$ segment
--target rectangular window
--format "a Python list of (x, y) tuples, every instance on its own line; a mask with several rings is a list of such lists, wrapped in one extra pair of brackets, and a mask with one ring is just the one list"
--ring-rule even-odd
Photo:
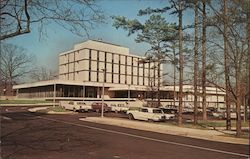
[[(73, 80), (75, 80), (76, 72), (75, 73), (76, 69), (76, 52), (74, 52), (73, 54), (74, 58), (73, 56), (74, 60), (74, 62), (73, 71), (74, 73)], [(79, 52), (79, 51), (78, 50), (78, 52)]]
[(88, 78), (89, 76), (89, 81), (91, 81), (91, 49), (89, 49), (89, 75)]
[(97, 82), (99, 82), (99, 69), (100, 71), (99, 65), (100, 61), (99, 63), (100, 59), (100, 53), (101, 52), (97, 51)]
[(105, 72), (104, 78), (104, 82), (108, 81), (106, 80), (107, 76), (106, 78), (107, 74), (107, 52), (105, 52), (105, 60), (104, 64), (105, 66), (104, 67), (106, 71)]
[(114, 83), (114, 54), (112, 54), (112, 73), (111, 82)]
[(150, 62), (149, 60), (148, 67), (148, 85), (151, 86), (153, 86), (151, 84), (151, 80), (150, 75), (151, 77), (150, 73), (151, 75), (150, 66), (151, 68)]
[(133, 64), (134, 66), (133, 56), (132, 58), (131, 71), (131, 83), (133, 86)]
[(120, 77), (121, 73), (121, 56), (119, 54), (119, 66), (118, 79), (118, 83), (121, 83), (121, 78), (120, 80), (121, 76)]
[(70, 70), (69, 65), (69, 54), (67, 54), (68, 67), (68, 73), (67, 71), (68, 74), (67, 78), (69, 81), (69, 68)]
[(125, 84), (127, 84), (127, 56), (125, 56)]
[(143, 85), (145, 85), (145, 63), (143, 63)]
[(138, 60), (137, 63), (137, 85), (139, 85), (139, 58), (136, 60)]

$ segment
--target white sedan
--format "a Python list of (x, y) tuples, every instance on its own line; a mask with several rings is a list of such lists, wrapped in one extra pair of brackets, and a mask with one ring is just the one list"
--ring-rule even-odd
[(86, 112), (93, 109), (92, 108), (91, 106), (86, 104), (85, 102), (81, 101), (63, 101), (61, 102), (60, 103), (60, 104), (64, 109), (69, 110), (82, 112), (84, 111)]
[(137, 119), (137, 120), (154, 121), (165, 121), (166, 117), (162, 110), (157, 108), (140, 107), (140, 108), (137, 109), (139, 110), (128, 110), (127, 113), (130, 120)]

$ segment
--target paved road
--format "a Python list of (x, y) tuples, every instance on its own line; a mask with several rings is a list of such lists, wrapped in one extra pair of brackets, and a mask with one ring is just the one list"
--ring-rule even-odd
[[(52, 115), (33, 113), (29, 113), (25, 107), (8, 107), (6, 112), (6, 107), (1, 107), (1, 157), (4, 159), (59, 159), (86, 159), (90, 158), (99, 159), (154, 159), (163, 158), (170, 159), (174, 158), (178, 159), (182, 158), (189, 159), (209, 159), (214, 158), (219, 159), (248, 158), (249, 150), (248, 151), (249, 146), (244, 145), (228, 144), (189, 138), (171, 135), (162, 134), (112, 126), (90, 123), (77, 120), (87, 114), (59, 115)], [(92, 113), (91, 115), (97, 115)]]

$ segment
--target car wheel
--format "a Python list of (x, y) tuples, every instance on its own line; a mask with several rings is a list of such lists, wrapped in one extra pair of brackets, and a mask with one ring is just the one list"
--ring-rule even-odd
[(134, 120), (134, 116), (131, 114), (129, 114), (128, 117), (130, 120)]
[(151, 119), (148, 119), (148, 122), (152, 122), (150, 123), (155, 122)]

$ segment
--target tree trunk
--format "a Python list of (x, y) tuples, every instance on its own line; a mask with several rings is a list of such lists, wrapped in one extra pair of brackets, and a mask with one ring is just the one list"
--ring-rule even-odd
[[(174, 62), (174, 106), (176, 106), (176, 67), (175, 58), (176, 60), (175, 46), (173, 48)], [(175, 44), (174, 43), (174, 45), (175, 45)]]
[(202, 2), (203, 6), (202, 15), (202, 100), (203, 116), (203, 120), (207, 120), (206, 103), (206, 19), (207, 21), (206, 14), (206, 0), (203, 0)]
[(224, 0), (224, 18), (224, 61), (225, 83), (226, 94), (225, 98), (226, 112), (227, 115), (226, 120), (226, 128), (227, 130), (231, 130), (231, 122), (230, 111), (229, 94), (229, 76), (228, 59), (228, 41), (227, 43), (228, 37), (228, 26), (227, 9), (227, 0)]
[(198, 0), (195, 0), (195, 23), (194, 21), (195, 25), (195, 34), (194, 32), (195, 36), (194, 53), (194, 124), (197, 124), (198, 116), (198, 107), (197, 103), (198, 93), (197, 87), (198, 79)]
[[(248, 72), (249, 70), (248, 75), (248, 107), (250, 107), (250, 8), (247, 8), (247, 24), (246, 26), (247, 36), (248, 52)], [(249, 1), (248, 3), (250, 3)]]
[(178, 29), (179, 35), (179, 61), (180, 59), (179, 63), (180, 67), (179, 80), (179, 102), (178, 119), (178, 124), (179, 126), (182, 125), (182, 117), (183, 101), (183, 79), (184, 59), (182, 45), (183, 40), (182, 25), (182, 18), (183, 14), (182, 12), (183, 6), (182, 8), (182, 4), (180, 1), (180, 7), (178, 12), (179, 18), (179, 31)]
[(158, 65), (157, 63), (158, 67), (157, 65), (158, 69), (158, 73), (157, 71), (158, 75), (157, 91), (158, 105), (159, 108), (161, 106), (160, 99), (161, 95), (160, 97), (160, 83), (161, 85), (160, 80), (161, 82), (160, 77), (161, 79), (160, 74), (160, 66), (161, 62), (159, 61), (162, 59), (158, 59)]
[[(236, 102), (236, 115), (237, 113), (236, 117), (237, 115), (236, 121), (237, 119), (236, 124), (236, 135), (237, 137), (241, 136), (241, 90), (240, 85), (241, 87), (241, 83), (240, 79), (241, 81), (240, 64), (238, 61), (236, 64), (236, 75), (235, 73), (236, 77), (236, 99), (237, 97)], [(238, 54), (237, 56), (239, 56)]]

